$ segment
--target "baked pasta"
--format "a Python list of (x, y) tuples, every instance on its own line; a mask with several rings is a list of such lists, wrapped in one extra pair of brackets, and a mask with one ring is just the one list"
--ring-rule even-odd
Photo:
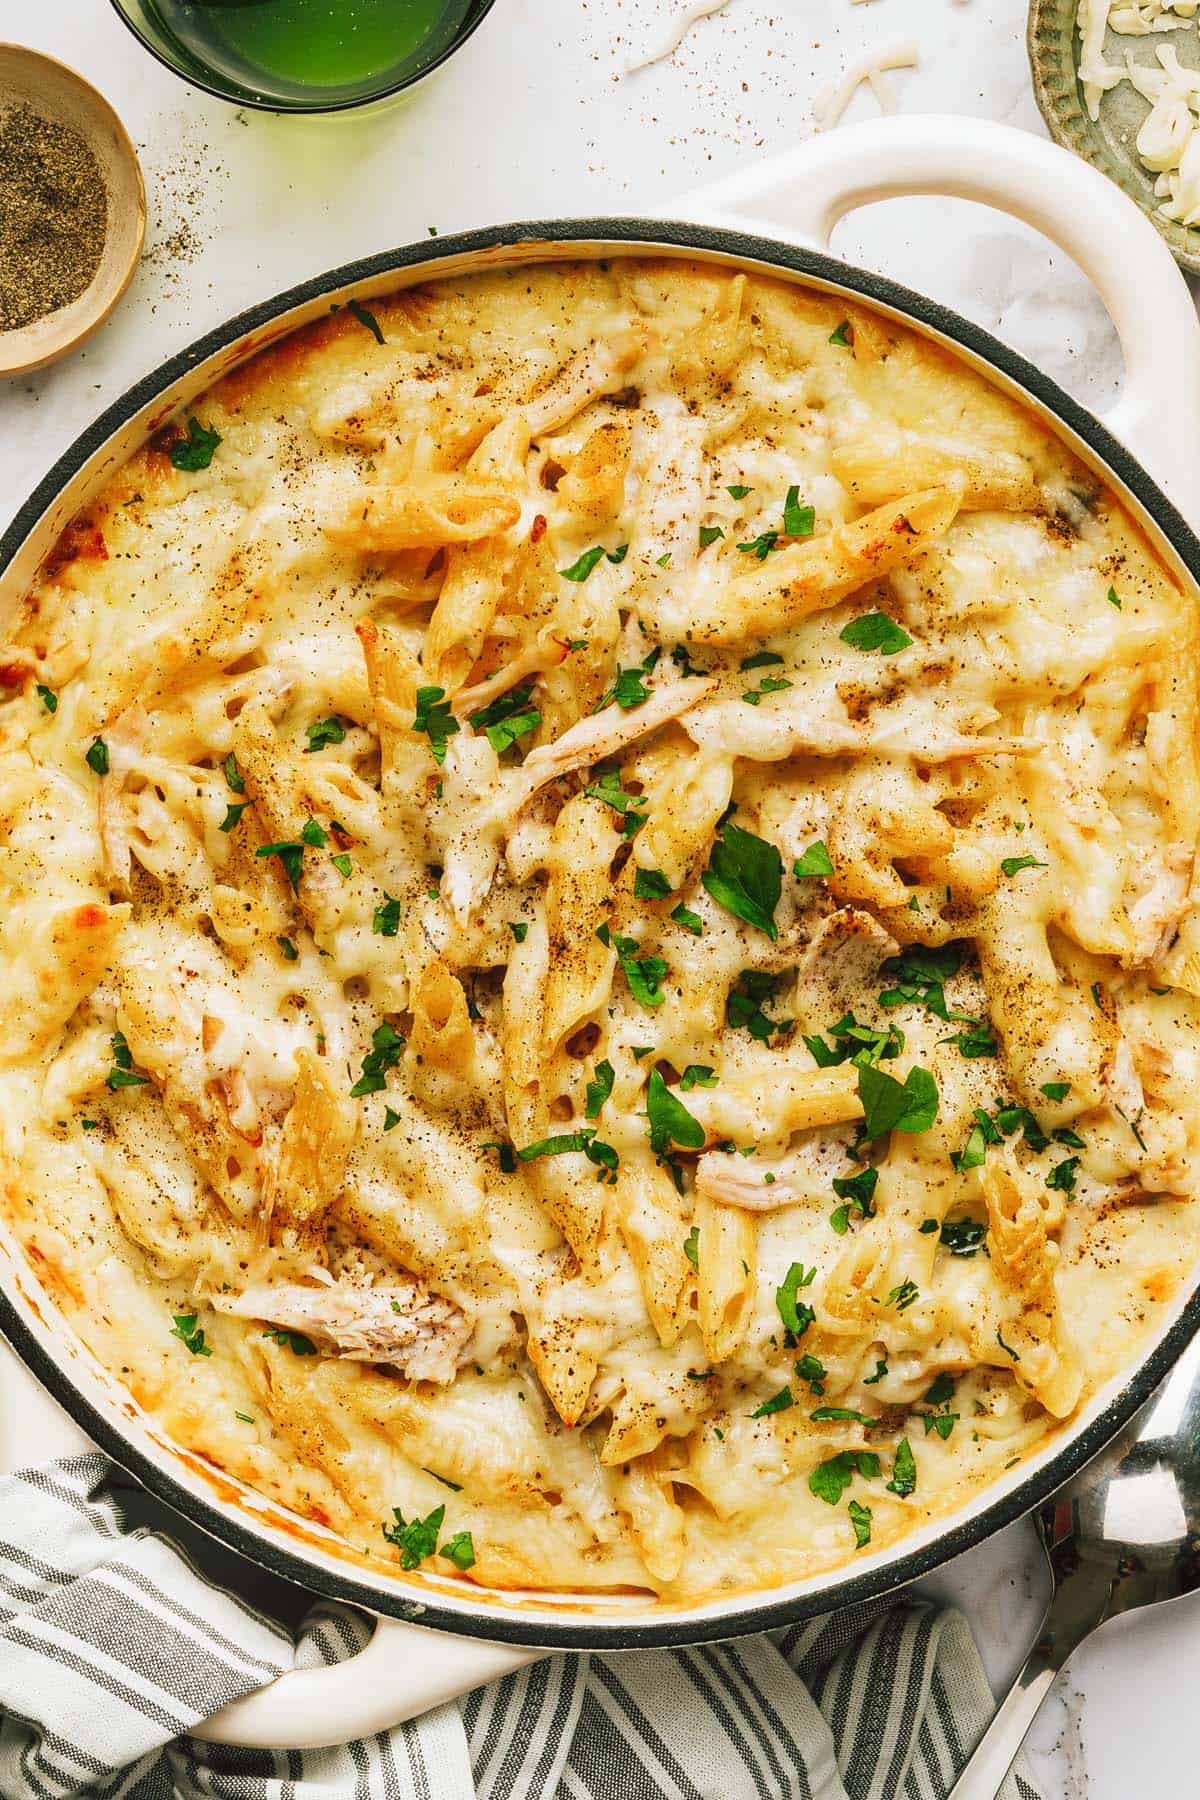
[(387, 1565), (500, 1588), (654, 1592), (669, 1606), (793, 1580), (890, 1543), (1012, 1468), (1130, 1359), (1195, 1262), (1199, 973), (1196, 612), (1113, 495), (1033, 416), (954, 357), (891, 320), (795, 284), (680, 260), (613, 259), (490, 272), (339, 309), (224, 378), (135, 456), (61, 540), (13, 615), (0, 660), (0, 1123), (5, 1217), (83, 1340), (179, 1442)]

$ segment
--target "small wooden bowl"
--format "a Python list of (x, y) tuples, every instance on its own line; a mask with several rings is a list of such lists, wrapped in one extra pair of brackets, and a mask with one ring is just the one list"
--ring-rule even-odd
[(25, 47), (0, 43), (0, 106), (24, 103), (43, 116), (57, 120), (80, 132), (96, 159), (108, 194), (108, 225), (100, 264), (89, 287), (71, 303), (21, 328), (0, 333), (0, 376), (16, 375), (44, 367), (77, 346), (106, 319), (131, 281), (141, 251), (146, 217), (144, 185), (136, 151), (120, 120), (106, 100), (76, 72), (56, 60)]

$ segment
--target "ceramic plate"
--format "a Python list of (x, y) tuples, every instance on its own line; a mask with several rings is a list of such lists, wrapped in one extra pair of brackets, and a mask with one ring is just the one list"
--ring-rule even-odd
[[(1036, 100), (1053, 138), (1110, 177), (1144, 210), (1162, 234), (1181, 267), (1200, 275), (1200, 228), (1186, 227), (1163, 218), (1154, 191), (1155, 175), (1143, 167), (1136, 153), (1135, 139), (1150, 105), (1126, 80), (1101, 98), (1097, 121), (1090, 119), (1077, 75), (1079, 39), (1075, 28), (1078, 0), (1030, 0), (1028, 47)], [(1156, 49), (1161, 44), (1173, 44), (1183, 65), (1200, 65), (1200, 37), (1194, 20), (1173, 31), (1138, 37), (1107, 32), (1104, 60), (1123, 67), (1127, 52), (1135, 62), (1157, 66)]]

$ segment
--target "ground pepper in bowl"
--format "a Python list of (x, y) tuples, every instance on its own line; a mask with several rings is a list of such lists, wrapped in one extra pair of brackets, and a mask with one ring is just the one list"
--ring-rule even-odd
[(0, 332), (20, 329), (74, 301), (88, 288), (100, 264), (108, 221), (107, 193), (97, 160), (80, 133), (64, 123), (44, 117), (25, 103), (13, 103), (0, 110)]

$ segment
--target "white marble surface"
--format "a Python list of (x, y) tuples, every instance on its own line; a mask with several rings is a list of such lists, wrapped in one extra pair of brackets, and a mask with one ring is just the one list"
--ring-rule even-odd
[[(803, 139), (812, 131), (811, 98), (869, 44), (918, 38), (920, 67), (891, 77), (901, 110), (967, 112), (1040, 131), (1024, 58), (1024, 0), (732, 0), (725, 14), (699, 24), (672, 62), (624, 79), (624, 61), (654, 38), (676, 0), (504, 0), (449, 69), (403, 102), (373, 113), (307, 122), (239, 112), (185, 87), (142, 52), (103, 0), (0, 0), (0, 37), (35, 45), (77, 66), (103, 89), (124, 117), (142, 153), (151, 207), (147, 254), (125, 303), (81, 354), (54, 369), (0, 388), (0, 486), (7, 514), (84, 425), (134, 378), (228, 314), (325, 267), (426, 234), (516, 218), (645, 210), (674, 193)], [(1075, 269), (1028, 230), (961, 202), (897, 201), (862, 213), (839, 229), (834, 248), (948, 302), (1006, 338), (1094, 408), (1104, 409), (1120, 383), (1120, 353), (1099, 302)], [(1035, 1736), (1035, 1763), (1048, 1800), (1136, 1800), (1148, 1793), (1196, 1793), (1194, 1694), (1200, 1690), (1200, 1604), (1187, 1603), (1119, 1625), (1084, 1649), (1045, 1710)], [(1018, 1526), (954, 1565), (934, 1587), (955, 1596), (970, 1615), (994, 1681), (1003, 1681), (1035, 1636), (1043, 1579), (1031, 1530)], [(849, 117), (876, 110), (863, 90)]]

